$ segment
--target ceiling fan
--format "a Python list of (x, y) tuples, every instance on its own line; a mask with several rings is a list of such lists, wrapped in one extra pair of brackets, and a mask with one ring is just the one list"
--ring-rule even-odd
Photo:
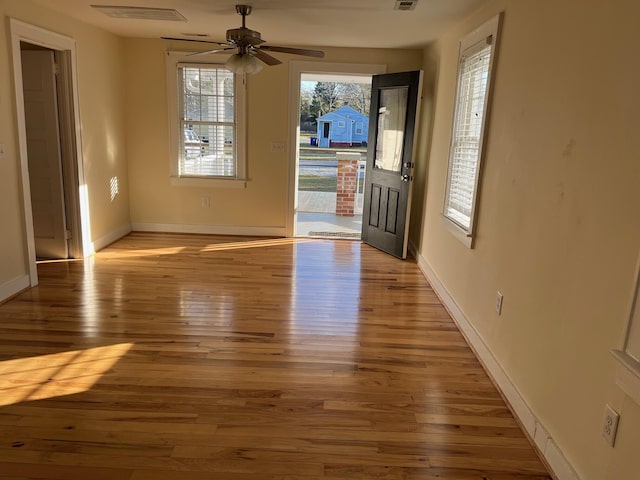
[(319, 50), (304, 49), (269, 45), (262, 45), (266, 41), (261, 38), (260, 32), (252, 30), (246, 27), (246, 18), (251, 12), (253, 8), (249, 5), (235, 5), (236, 11), (242, 18), (242, 27), (226, 30), (226, 42), (219, 42), (203, 40), (168, 37), (160, 37), (166, 40), (176, 40), (212, 44), (218, 46), (213, 49), (201, 52), (197, 52), (190, 55), (203, 55), (213, 53), (219, 53), (237, 49), (237, 53), (231, 56), (224, 65), (235, 73), (256, 73), (262, 69), (263, 63), (270, 66), (281, 64), (282, 61), (265, 52), (278, 52), (320, 58), (324, 58), (324, 52)]

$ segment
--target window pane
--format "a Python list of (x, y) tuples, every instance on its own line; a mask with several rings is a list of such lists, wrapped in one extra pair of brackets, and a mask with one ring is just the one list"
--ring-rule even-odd
[(199, 121), (201, 118), (200, 111), (201, 113), (201, 97), (194, 95), (185, 95), (184, 106), (184, 119), (186, 120)]
[(185, 137), (183, 157), (180, 170), (180, 175), (185, 176), (236, 176), (235, 162), (234, 126), (208, 125), (198, 125), (191, 128), (184, 128)]
[(234, 76), (231, 72), (220, 68), (204, 68), (183, 66), (182, 71), (183, 99), (183, 114), (181, 121), (183, 136), (179, 165), (179, 176), (236, 176), (236, 160)]
[(375, 158), (374, 167), (380, 169), (397, 172), (401, 171), (401, 161), (402, 157), (407, 107), (408, 93), (408, 87), (400, 87), (381, 90), (380, 94), (378, 116), (378, 128), (375, 152)]

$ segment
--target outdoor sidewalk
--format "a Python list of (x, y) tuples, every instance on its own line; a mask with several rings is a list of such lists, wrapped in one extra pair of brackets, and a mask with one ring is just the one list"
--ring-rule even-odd
[(335, 214), (336, 198), (336, 192), (324, 192), (298, 191), (298, 205), (296, 217), (296, 236), (305, 236), (359, 239), (361, 230), (362, 215), (355, 215), (351, 217), (339, 216)]

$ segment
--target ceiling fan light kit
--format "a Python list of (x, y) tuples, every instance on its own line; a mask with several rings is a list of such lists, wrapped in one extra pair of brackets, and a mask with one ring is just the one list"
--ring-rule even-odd
[(167, 37), (160, 37), (166, 40), (173, 40), (206, 43), (216, 45), (214, 49), (201, 52), (195, 52), (190, 55), (203, 55), (211, 53), (222, 53), (232, 49), (237, 49), (237, 53), (230, 56), (225, 63), (225, 67), (234, 73), (241, 74), (251, 74), (259, 72), (265, 64), (271, 66), (280, 64), (283, 62), (266, 52), (276, 52), (320, 58), (324, 58), (324, 52), (317, 50), (304, 49), (289, 47), (283, 47), (268, 45), (262, 45), (266, 41), (261, 38), (261, 33), (246, 27), (246, 16), (250, 14), (252, 9), (250, 5), (236, 5), (236, 12), (242, 16), (242, 27), (226, 30), (226, 43), (201, 40)]
[(225, 63), (225, 68), (236, 74), (253, 74), (257, 73), (263, 69), (264, 64), (254, 56), (249, 54), (242, 54), (238, 53), (230, 56)]

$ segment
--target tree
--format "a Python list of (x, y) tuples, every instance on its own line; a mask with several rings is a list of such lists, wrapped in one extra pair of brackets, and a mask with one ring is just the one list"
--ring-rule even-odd
[(315, 117), (311, 109), (311, 106), (313, 98), (313, 90), (307, 83), (309, 82), (303, 82), (301, 86), (300, 95), (300, 122), (311, 122), (315, 121)]
[(314, 122), (319, 117), (344, 105), (348, 105), (367, 116), (369, 115), (371, 90), (370, 84), (359, 83), (327, 82), (317, 82), (312, 91), (310, 85), (304, 85), (301, 89), (301, 122), (307, 121)]
[(311, 105), (311, 113), (317, 118), (337, 108), (339, 99), (339, 83), (331, 82), (317, 82), (314, 90)]
[(367, 116), (369, 115), (371, 91), (371, 84), (355, 83), (339, 83), (339, 97), (342, 104), (349, 104), (351, 107)]

